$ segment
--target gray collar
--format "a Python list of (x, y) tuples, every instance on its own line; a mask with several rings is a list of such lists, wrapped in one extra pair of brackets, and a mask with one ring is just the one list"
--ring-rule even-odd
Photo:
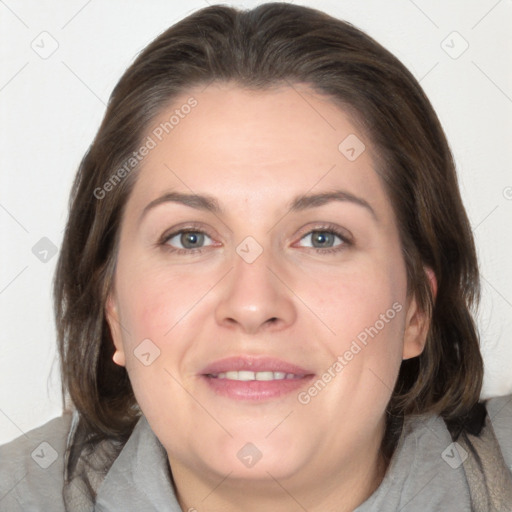
[(173, 512), (182, 512), (173, 490), (173, 486), (168, 468), (167, 453), (151, 429), (143, 415), (137, 423), (129, 439), (110, 469), (98, 491), (94, 510), (100, 512), (122, 511)]
[(442, 418), (429, 414), (406, 419), (403, 431), (384, 478), (377, 490), (353, 512), (387, 512), (396, 511), (411, 512), (415, 511), (434, 512), (441, 510), (472, 512), (469, 490), (463, 467), (457, 453), (446, 425)]

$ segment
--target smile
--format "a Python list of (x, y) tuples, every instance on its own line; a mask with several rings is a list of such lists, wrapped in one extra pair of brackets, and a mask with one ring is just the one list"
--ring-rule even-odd
[(260, 371), (256, 372), (252, 371), (227, 371), (211, 375), (208, 376), (219, 379), (226, 379), (238, 381), (267, 381), (291, 379), (299, 379), (305, 376), (291, 373), (267, 371)]

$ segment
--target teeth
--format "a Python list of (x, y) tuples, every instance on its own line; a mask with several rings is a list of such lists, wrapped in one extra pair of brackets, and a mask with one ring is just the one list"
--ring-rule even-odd
[(264, 371), (259, 372), (247, 371), (228, 371), (211, 376), (221, 379), (225, 379), (241, 381), (251, 381), (255, 380), (262, 381), (281, 380), (288, 379), (301, 378), (302, 376), (291, 373), (280, 372)]

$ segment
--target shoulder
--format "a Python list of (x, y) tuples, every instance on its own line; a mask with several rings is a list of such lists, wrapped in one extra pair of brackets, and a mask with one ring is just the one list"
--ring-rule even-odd
[(62, 491), (64, 475), (64, 464), (67, 440), (71, 425), (72, 413), (65, 413), (61, 416), (53, 419), (42, 426), (28, 432), (7, 444), (0, 446), (0, 509), (5, 512), (36, 510), (50, 510), (57, 512), (64, 510)]
[(486, 402), (487, 411), (492, 424), (493, 429), (500, 446), (504, 460), (512, 473), (512, 394), (488, 399)]

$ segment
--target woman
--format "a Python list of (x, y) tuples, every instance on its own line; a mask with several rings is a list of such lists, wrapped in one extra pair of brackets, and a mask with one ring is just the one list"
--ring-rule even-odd
[(439, 121), (417, 82), (397, 59), (358, 29), (315, 10), (287, 4), (266, 4), (246, 12), (216, 5), (196, 12), (169, 29), (146, 48), (116, 86), (99, 132), (82, 162), (73, 188), (68, 222), (55, 280), (55, 302), (65, 397), (69, 400), (69, 412), (1, 449), (2, 510), (168, 510), (277, 511), (512, 510), (511, 396), (479, 403), (483, 370), (472, 312), (479, 294), (478, 269), (471, 229), (460, 197), (453, 161)]

